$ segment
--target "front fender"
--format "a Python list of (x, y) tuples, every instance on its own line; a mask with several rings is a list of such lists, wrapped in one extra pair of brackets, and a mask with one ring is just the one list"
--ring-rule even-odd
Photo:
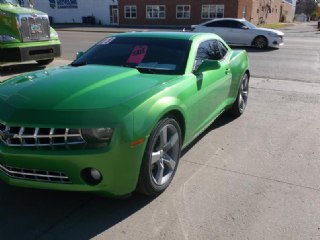
[[(19, 43), (20, 41), (20, 37), (19, 32), (18, 34), (15, 30), (14, 32), (15, 29), (13, 29), (5, 25), (1, 25), (0, 23), (0, 34), (2, 35), (6, 35), (11, 36), (17, 39), (9, 43)], [(0, 45), (4, 43), (0, 42)]]
[(176, 97), (166, 96), (151, 102), (150, 100), (146, 102), (138, 108), (136, 110), (134, 113), (134, 134), (136, 139), (141, 138), (148, 138), (151, 132), (158, 122), (162, 118), (169, 113), (174, 111), (178, 111), (182, 116), (185, 120), (186, 112), (186, 108), (185, 104), (183, 104), (181, 100)]
[(56, 30), (51, 27), (50, 28), (50, 36), (51, 40), (59, 40), (58, 34)]

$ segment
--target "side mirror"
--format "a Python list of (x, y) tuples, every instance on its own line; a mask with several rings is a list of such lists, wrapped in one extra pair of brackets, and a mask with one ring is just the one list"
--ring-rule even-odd
[(249, 30), (249, 27), (247, 26), (242, 26), (241, 29), (245, 30)]
[(220, 62), (216, 60), (204, 60), (194, 71), (193, 73), (196, 75), (200, 75), (202, 73), (206, 71), (215, 70), (219, 69), (221, 66)]
[(80, 51), (81, 52), (77, 52), (76, 57), (76, 59), (80, 59), (79, 58), (84, 55), (84, 52)]

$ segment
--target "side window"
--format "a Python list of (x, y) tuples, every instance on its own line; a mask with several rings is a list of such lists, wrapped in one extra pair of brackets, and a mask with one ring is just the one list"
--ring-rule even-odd
[(204, 24), (204, 26), (209, 27), (217, 27), (216, 24), (217, 26), (216, 22), (211, 22)]
[(226, 20), (220, 20), (222, 21), (218, 21), (220, 27), (228, 28), (232, 26), (230, 26), (230, 21)]
[(220, 51), (222, 58), (223, 58), (227, 55), (228, 51), (228, 49), (225, 45), (225, 43), (224, 45), (221, 41), (217, 41)]
[(229, 21), (229, 27), (232, 28), (241, 28), (245, 25), (241, 23), (242, 22), (236, 21)]
[(210, 22), (204, 25), (207, 27), (227, 27), (227, 22), (223, 20), (218, 20), (220, 21), (216, 21)]
[(219, 45), (217, 40), (208, 40), (203, 42), (199, 45), (199, 46), (196, 57), (194, 68), (195, 69), (205, 60), (219, 60), (223, 58), (223, 57), (220, 51)]

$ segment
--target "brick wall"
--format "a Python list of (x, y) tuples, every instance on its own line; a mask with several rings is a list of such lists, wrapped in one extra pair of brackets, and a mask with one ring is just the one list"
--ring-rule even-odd
[(237, 14), (237, 18), (244, 18), (249, 21), (250, 21), (252, 13), (252, 11), (253, 1), (256, 1), (254, 0), (239, 0), (238, 3), (237, 9), (238, 13)]
[(284, 16), (283, 20), (286, 22), (291, 22), (292, 20), (292, 5), (286, 2), (282, 3), (282, 15)]
[(289, 16), (291, 16), (292, 12), (292, 5), (284, 1), (280, 0), (252, 0), (252, 15), (250, 21), (255, 24), (259, 25), (260, 24), (269, 24), (276, 23), (280, 22), (281, 14), (284, 14), (288, 16), (287, 20), (289, 21), (291, 20)]
[[(292, 5), (281, 0), (118, 0), (119, 12), (119, 23), (127, 25), (167, 25), (186, 26), (203, 22), (209, 19), (201, 19), (202, 5), (224, 5), (224, 17), (239, 18), (244, 18), (255, 24), (266, 24), (279, 22), (281, 11), (286, 14), (291, 14), (292, 10)], [(146, 19), (146, 5), (165, 5), (166, 9), (166, 15), (165, 19)], [(191, 5), (191, 15), (190, 19), (176, 19), (176, 5)], [(124, 16), (124, 5), (133, 5), (137, 6), (137, 18), (133, 19), (126, 19)]]
[[(238, 0), (196, 0), (169, 0), (171, 1), (163, 0), (118, 0), (119, 12), (119, 24), (145, 25), (186, 25), (197, 24), (201, 22), (207, 21), (209, 19), (202, 19), (201, 17), (202, 5), (206, 4), (215, 5), (224, 5), (224, 17), (238, 17)], [(166, 5), (166, 19), (146, 19), (146, 5)], [(176, 19), (176, 5), (191, 5), (191, 19)], [(137, 19), (126, 19), (124, 16), (124, 5), (137, 5)]]

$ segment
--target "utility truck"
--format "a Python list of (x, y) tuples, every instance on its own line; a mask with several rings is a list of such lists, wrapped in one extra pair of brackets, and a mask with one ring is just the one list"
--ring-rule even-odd
[(48, 14), (29, 8), (21, 7), (18, 0), (0, 0), (0, 64), (12, 62), (20, 62), (33, 60), (37, 61), (39, 65), (46, 65), (52, 62), (55, 57), (59, 57), (61, 54), (61, 45), (56, 31), (50, 26)]

